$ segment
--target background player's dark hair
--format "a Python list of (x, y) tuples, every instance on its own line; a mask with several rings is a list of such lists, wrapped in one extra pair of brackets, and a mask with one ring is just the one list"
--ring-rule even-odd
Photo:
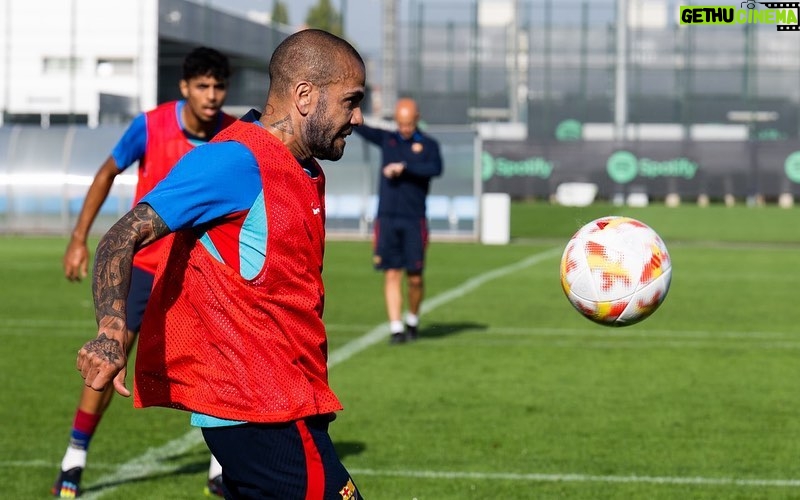
[(229, 77), (231, 72), (229, 62), (227, 56), (214, 49), (206, 47), (198, 47), (191, 51), (184, 59), (182, 80), (188, 80), (192, 78), (204, 76), (210, 76), (220, 81), (226, 81)]

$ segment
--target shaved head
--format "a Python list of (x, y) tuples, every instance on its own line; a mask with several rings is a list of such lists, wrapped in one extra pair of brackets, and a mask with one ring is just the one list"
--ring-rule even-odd
[(396, 118), (401, 117), (405, 119), (412, 119), (416, 120), (418, 118), (419, 114), (418, 108), (416, 103), (413, 99), (409, 98), (402, 98), (397, 101), (395, 109), (395, 114)]
[(363, 60), (351, 44), (341, 38), (322, 30), (310, 29), (294, 33), (281, 42), (275, 50), (269, 64), (270, 85), (266, 103), (260, 120), (262, 124), (288, 147), (295, 157), (304, 161), (313, 158), (337, 161), (343, 154), (347, 136), (352, 132), (352, 128), (363, 123), (361, 103), (365, 95), (366, 70)]
[(395, 108), (395, 122), (396, 122), (399, 134), (406, 139), (410, 139), (416, 130), (419, 119), (419, 112), (416, 102), (410, 98), (402, 98), (397, 101)]
[(345, 62), (349, 58), (356, 60), (363, 69), (364, 63), (359, 53), (346, 41), (325, 31), (316, 29), (307, 29), (295, 33), (286, 38), (276, 49), (269, 64), (270, 94), (282, 98), (290, 93), (294, 84), (303, 80), (324, 88), (331, 84), (353, 76), (342, 72), (343, 65), (334, 62)]

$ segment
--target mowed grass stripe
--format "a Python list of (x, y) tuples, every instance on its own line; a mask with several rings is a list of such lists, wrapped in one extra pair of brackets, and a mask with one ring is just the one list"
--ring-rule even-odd
[(441, 346), (467, 345), (498, 346), (520, 345), (533, 343), (546, 345), (588, 348), (617, 348), (624, 349), (639, 348), (644, 349), (661, 347), (674, 348), (721, 348), (796, 349), (800, 348), (800, 335), (786, 332), (714, 332), (710, 331), (630, 330), (600, 327), (593, 329), (525, 328), (500, 328), (492, 327), (484, 329), (478, 328), (464, 330)]
[(78, 320), (70, 319), (55, 319), (27, 317), (7, 318), (0, 318), (0, 337), (35, 335), (39, 338), (56, 338), (69, 337), (82, 338), (88, 341), (96, 335), (97, 331), (96, 323), (92, 318), (92, 314), (87, 310), (87, 318)]
[(595, 327), (578, 329), (572, 328), (537, 327), (493, 327), (485, 330), (475, 329), (469, 333), (479, 333), (509, 335), (564, 336), (586, 336), (617, 337), (639, 337), (643, 338), (662, 337), (695, 338), (710, 338), (751, 339), (755, 338), (774, 339), (800, 339), (800, 334), (795, 332), (773, 331), (731, 331), (681, 330), (641, 330), (635, 327), (631, 328), (612, 328), (599, 326)]

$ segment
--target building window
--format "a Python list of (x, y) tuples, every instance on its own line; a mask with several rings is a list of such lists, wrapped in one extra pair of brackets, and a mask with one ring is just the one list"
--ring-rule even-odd
[(43, 58), (43, 73), (47, 75), (60, 74), (66, 74), (73, 71), (76, 72), (80, 71), (82, 64), (82, 60), (76, 57), (47, 56)]
[(134, 60), (131, 58), (98, 58), (96, 66), (96, 74), (101, 77), (120, 76), (129, 76), (134, 74)]

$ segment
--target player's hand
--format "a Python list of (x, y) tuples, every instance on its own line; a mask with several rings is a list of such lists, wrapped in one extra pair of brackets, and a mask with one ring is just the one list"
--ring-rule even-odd
[(400, 176), (405, 169), (405, 164), (401, 162), (394, 162), (388, 164), (383, 167), (383, 175), (386, 177), (391, 179)]
[(113, 384), (114, 388), (118, 394), (124, 397), (128, 397), (131, 395), (130, 390), (126, 386), (126, 382), (127, 368), (125, 365), (117, 375), (114, 379)]
[(112, 333), (112, 329), (101, 328), (98, 337), (86, 343), (78, 353), (77, 367), (85, 381), (85, 385), (100, 392), (112, 381), (115, 389), (119, 394), (126, 397), (131, 395), (125, 384), (127, 358), (125, 340), (126, 334), (125, 329)]
[(89, 251), (85, 242), (78, 242), (71, 239), (63, 258), (63, 266), (65, 278), (71, 281), (80, 281), (87, 276), (88, 272)]

